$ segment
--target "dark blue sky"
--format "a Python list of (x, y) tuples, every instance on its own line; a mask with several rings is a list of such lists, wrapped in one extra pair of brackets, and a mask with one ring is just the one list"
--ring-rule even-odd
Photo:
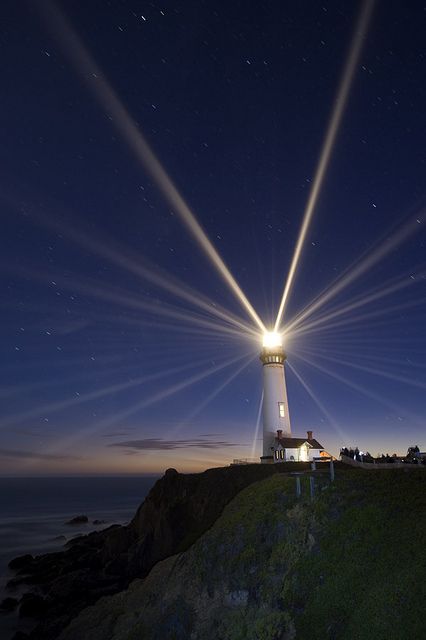
[[(51, 23), (53, 7), (45, 2), (5, 2), (0, 29), (2, 97), (1, 260), (1, 385), (0, 460), (3, 473), (155, 472), (173, 464), (180, 469), (196, 469), (251, 455), (262, 388), (257, 338), (229, 333), (223, 321), (133, 271), (139, 267), (171, 284), (173, 278), (255, 327), (127, 145), (106, 106), (95, 99), (90, 85), (97, 82), (90, 69), (72, 66), (63, 33)], [(340, 2), (109, 2), (94, 0), (88, 4), (65, 1), (55, 3), (102, 71), (264, 322), (274, 323), (360, 4)], [(369, 295), (369, 301), (288, 341), (288, 360), (317, 398), (316, 403), (288, 366), (288, 391), (293, 430), (297, 436), (309, 428), (329, 451), (352, 444), (372, 451), (404, 452), (411, 443), (425, 449), (426, 315), (424, 204), (425, 200), (425, 8), (421, 2), (379, 2), (375, 5), (330, 163), (297, 271), (285, 317), (288, 321), (356, 262), (372, 255), (412, 223), (412, 230), (305, 323)], [(236, 375), (251, 355), (255, 359)]]

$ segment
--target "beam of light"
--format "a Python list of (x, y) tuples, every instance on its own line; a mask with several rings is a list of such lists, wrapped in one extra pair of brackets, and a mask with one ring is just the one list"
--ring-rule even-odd
[(367, 388), (362, 386), (343, 376), (334, 372), (326, 367), (322, 366), (315, 361), (300, 355), (296, 355), (295, 357), (302, 361), (303, 361), (334, 379), (335, 379), (345, 386), (354, 390), (366, 397), (372, 399), (394, 412), (399, 416), (404, 415), (408, 416), (414, 423), (420, 424), (418, 416), (414, 415), (405, 408), (393, 403), (383, 396), (374, 392)]
[(135, 387), (140, 386), (145, 383), (165, 377), (172, 374), (181, 372), (199, 365), (207, 361), (203, 359), (202, 363), (191, 363), (172, 368), (168, 368), (164, 371), (139, 377), (132, 380), (108, 386), (85, 394), (81, 394), (68, 399), (44, 404), (39, 406), (13, 415), (7, 416), (0, 421), (0, 429), (12, 426), (26, 420), (37, 418), (44, 414), (49, 414), (57, 412), (69, 407), (73, 407), (78, 405)]
[[(356, 354), (357, 362), (369, 365), (384, 365), (395, 366), (399, 369), (403, 368), (416, 369), (426, 369), (426, 363), (416, 362), (412, 361), (411, 358), (397, 358), (385, 357), (382, 355), (377, 355), (369, 349), (368, 355), (359, 353), (357, 350)], [(325, 354), (344, 359), (350, 357), (352, 362), (353, 350), (346, 350), (330, 349), (327, 347), (323, 349), (308, 350), (304, 353), (309, 353), (314, 357), (318, 356), (323, 358)]]
[(414, 233), (419, 231), (422, 227), (424, 211), (422, 214), (418, 214), (412, 218), (378, 246), (349, 269), (311, 303), (286, 326), (286, 331), (291, 331), (303, 321), (323, 306), (360, 277), (366, 273), (381, 260), (405, 241)]
[[(66, 376), (62, 375), (54, 379), (49, 378), (41, 381), (7, 387), (0, 389), (0, 398), (7, 398), (47, 388), (51, 388), (63, 386), (73, 383), (80, 385), (82, 381), (91, 380), (96, 376), (96, 378), (110, 376), (117, 376), (117, 374), (129, 373), (133, 369), (140, 368), (140, 363), (132, 365), (122, 365), (112, 368), (110, 367), (100, 370), (96, 366), (96, 370), (79, 372), (78, 375)], [(87, 359), (77, 361), (79, 365), (87, 364)]]
[[(369, 350), (368, 354), (363, 354), (357, 353), (357, 358), (363, 361), (385, 364), (394, 365), (401, 367), (418, 368), (422, 369), (426, 368), (426, 363), (416, 362), (412, 361), (411, 358), (395, 358), (385, 357), (382, 355), (378, 355), (373, 353)], [(338, 351), (336, 350), (332, 352), (340, 356), (347, 357), (351, 357), (353, 353), (352, 351)]]
[[(143, 263), (140, 256), (135, 255), (129, 256), (129, 249), (113, 247), (110, 242), (95, 240), (91, 229), (79, 229), (40, 211), (36, 211), (32, 208), (31, 217), (46, 228), (63, 236), (74, 243), (107, 260), (113, 264), (166, 291), (176, 297), (184, 300), (210, 314), (218, 317), (248, 333), (255, 334), (255, 330), (229, 311), (211, 300), (200, 292), (185, 284), (174, 275), (168, 273), (160, 272), (157, 266), (150, 263), (145, 258)], [(19, 208), (15, 199), (2, 194), (2, 198), (15, 208)]]
[(138, 160), (154, 181), (164, 197), (210, 261), (236, 298), (259, 328), (265, 330), (263, 323), (208, 237), (204, 230), (157, 158), (136, 124), (110, 85), (87, 49), (57, 7), (51, 1), (47, 0), (43, 4), (43, 13), (53, 35), (89, 89), (118, 130)]
[[(336, 335), (335, 329), (339, 329), (344, 328), (346, 332), (349, 326), (355, 324), (361, 329), (366, 327), (359, 324), (368, 320), (368, 329), (379, 326), (388, 326), (393, 322), (401, 322), (400, 318), (389, 318), (382, 322), (375, 323), (371, 323), (371, 319), (408, 309), (424, 305), (426, 301), (426, 297), (421, 299), (413, 300), (398, 304), (379, 308), (362, 314), (353, 315), (335, 322), (328, 321), (325, 327), (320, 323), (312, 323), (312, 325), (302, 325), (301, 328), (291, 332), (292, 339), (311, 334), (323, 334), (333, 330), (333, 335)], [(351, 332), (353, 335), (353, 328)]]
[(264, 393), (262, 389), (256, 420), (255, 430), (253, 438), (251, 453), (251, 460), (255, 459), (256, 455), (256, 451), (257, 443), (259, 438), (259, 434), (262, 412)]
[[(232, 335), (236, 337), (241, 337), (241, 332), (232, 327), (221, 324), (198, 314), (177, 307), (178, 311), (168, 304), (155, 304), (151, 302), (144, 302), (134, 294), (125, 293), (121, 288), (119, 290), (100, 288), (99, 283), (87, 284), (87, 279), (84, 281), (77, 280), (55, 275), (55, 284), (60, 284), (61, 288), (69, 290), (75, 293), (76, 291), (83, 295), (89, 295), (119, 305), (123, 305), (137, 310), (150, 312), (155, 315), (161, 315), (188, 323), (192, 323), (199, 326), (210, 328), (219, 332)], [(51, 284), (51, 276), (47, 273), (43, 273), (34, 269), (30, 271), (26, 270), (21, 267), (15, 275), (22, 277), (26, 277), (44, 284)]]
[[(108, 321), (114, 324), (125, 325), (140, 330), (142, 326), (147, 327), (159, 328), (178, 333), (189, 334), (192, 336), (200, 336), (205, 343), (205, 341), (216, 342), (231, 339), (229, 334), (225, 334), (219, 330), (196, 328), (191, 324), (190, 326), (180, 325), (173, 323), (161, 322), (157, 319), (148, 320), (135, 317), (136, 318), (122, 317), (124, 318), (116, 317), (114, 320), (111, 316)], [(231, 337), (234, 341), (234, 336)]]
[(99, 421), (95, 424), (78, 431), (74, 432), (72, 436), (65, 439), (61, 439), (55, 446), (55, 450), (66, 448), (83, 437), (86, 438), (90, 435), (113, 425), (117, 426), (119, 422), (141, 410), (160, 402), (181, 391), (196, 384), (204, 379), (245, 358), (247, 354), (233, 358), (215, 366), (211, 366), (206, 370), (198, 373), (178, 383), (160, 391), (114, 414), (109, 417)]
[(316, 357), (317, 356), (324, 360), (338, 364), (357, 370), (363, 371), (377, 376), (386, 378), (397, 382), (401, 382), (405, 384), (423, 389), (426, 389), (426, 383), (411, 379), (405, 376), (397, 375), (381, 369), (377, 369), (369, 366), (359, 364), (339, 358), (337, 358), (327, 355), (327, 356), (313, 350), (305, 351), (304, 352)]
[(299, 382), (303, 386), (305, 390), (324, 415), (325, 415), (331, 425), (343, 441), (347, 441), (348, 437), (346, 433), (342, 431), (337, 422), (331, 415), (307, 382), (303, 379), (301, 375), (296, 369), (293, 365), (288, 362), (288, 366)]
[(197, 405), (192, 410), (185, 418), (184, 420), (179, 422), (175, 428), (170, 432), (170, 438), (172, 438), (176, 433), (180, 431), (183, 426), (189, 422), (196, 416), (215, 398), (253, 361), (257, 355), (255, 356), (251, 355), (237, 370), (233, 372), (205, 398)]
[(38, 356), (36, 360), (28, 362), (8, 364), (2, 365), (2, 371), (6, 370), (10, 372), (18, 370), (19, 372), (30, 370), (34, 368), (38, 370), (42, 367), (56, 368), (60, 367), (62, 371), (64, 367), (71, 367), (79, 364), (81, 367), (94, 366), (101, 364), (104, 366), (114, 364), (121, 361), (122, 355), (106, 356), (103, 353), (102, 356), (96, 356), (93, 361), (90, 356), (64, 359), (65, 358), (56, 359), (54, 358), (41, 360)]
[[(314, 328), (351, 312), (359, 308), (368, 304), (376, 302), (382, 298), (390, 295), (418, 283), (425, 283), (426, 273), (421, 273), (412, 278), (408, 277), (393, 283), (388, 286), (375, 287), (372, 291), (357, 297), (351, 301), (307, 323), (302, 323), (302, 332), (307, 329)], [(290, 324), (287, 331), (292, 329)], [(293, 333), (297, 334), (297, 330)]]
[[(383, 337), (365, 338), (366, 337), (353, 338), (353, 332), (344, 331), (346, 332), (339, 334), (342, 339), (340, 343), (334, 340), (336, 333), (332, 332), (332, 338), (331, 347), (342, 343), (347, 347), (351, 347), (357, 349), (361, 348), (388, 353), (394, 351), (400, 352), (403, 346), (404, 352), (410, 351), (416, 354), (426, 354), (425, 350), (422, 351), (417, 344), (413, 344), (413, 338), (402, 338), (398, 337), (398, 341), (396, 345), (394, 340), (388, 336)], [(325, 346), (330, 345), (330, 342), (323, 340), (321, 335), (321, 344)], [(380, 325), (386, 327), (387, 323)], [(421, 344), (424, 346), (424, 340)], [(295, 354), (292, 351), (292, 356)]]
[(209, 368), (205, 371), (196, 374), (187, 379), (157, 393), (152, 395), (147, 400), (146, 398), (141, 401), (106, 419), (96, 425), (96, 429), (110, 426), (142, 409), (144, 409), (179, 392), (184, 389), (189, 387), (239, 361), (247, 355), (245, 354), (226, 361), (220, 364)]
[(304, 214), (302, 224), (294, 253), (285, 285), (275, 324), (275, 332), (280, 327), (288, 297), (292, 286), (306, 237), (319, 197), (336, 139), (339, 128), (346, 105), (356, 68), (374, 4), (374, 0), (365, 0), (354, 33), (340, 83), (333, 110), (327, 129), (314, 179)]

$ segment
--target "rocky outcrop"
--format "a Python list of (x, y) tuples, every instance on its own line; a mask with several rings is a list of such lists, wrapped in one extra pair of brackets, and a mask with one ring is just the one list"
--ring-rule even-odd
[(19, 602), (16, 598), (6, 597), (0, 603), (0, 612), (9, 612), (14, 611), (17, 607), (19, 603)]
[(317, 498), (310, 500), (308, 478), (302, 478), (302, 498), (296, 499), (294, 478), (276, 475), (247, 487), (230, 502), (213, 526), (188, 549), (156, 564), (145, 579), (133, 581), (127, 590), (100, 600), (80, 613), (61, 634), (59, 640), (292, 640), (346, 640), (350, 638), (383, 640), (424, 637), (424, 605), (426, 593), (423, 579), (426, 556), (423, 543), (426, 532), (426, 497), (423, 474), (398, 472), (386, 475), (353, 470), (337, 476), (335, 484), (330, 485), (327, 477), (316, 478)]
[[(24, 586), (43, 599), (43, 610), (40, 614), (40, 620), (30, 637), (35, 640), (50, 640), (57, 637), (62, 628), (83, 608), (96, 602), (100, 597), (118, 592), (126, 588), (133, 579), (145, 577), (156, 563), (168, 557), (186, 550), (217, 520), (224, 508), (242, 489), (255, 482), (281, 471), (290, 471), (291, 465), (250, 465), (212, 469), (200, 474), (181, 474), (171, 469), (155, 484), (128, 526), (115, 525), (101, 531), (69, 540), (64, 551), (36, 557), (26, 556), (13, 560), (9, 566), (18, 573), (8, 584), (11, 590)], [(292, 467), (301, 470), (301, 465), (297, 465)]]
[(71, 525), (71, 526), (83, 524), (87, 524), (89, 520), (87, 515), (78, 515), (69, 520), (70, 521), (65, 522), (66, 525)]

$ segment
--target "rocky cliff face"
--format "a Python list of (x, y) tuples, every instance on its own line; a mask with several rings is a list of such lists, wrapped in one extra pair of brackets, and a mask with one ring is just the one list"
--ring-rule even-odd
[(281, 471), (288, 470), (278, 466), (249, 465), (245, 466), (211, 469), (201, 474), (182, 475), (171, 469), (155, 484), (129, 525), (124, 527), (117, 526), (76, 539), (65, 551), (33, 558), (29, 555), (14, 564), (18, 574), (9, 584), (10, 589), (23, 586), (43, 599), (35, 616), (39, 618), (38, 625), (30, 635), (33, 640), (49, 640), (57, 637), (60, 632), (81, 609), (96, 602), (101, 596), (112, 594), (125, 589), (133, 579), (145, 577), (157, 562), (186, 549), (213, 525), (227, 504), (246, 486)]
[(144, 580), (134, 580), (126, 591), (100, 600), (95, 606), (86, 608), (60, 635), (60, 640), (238, 640), (305, 640), (318, 639), (395, 640), (424, 637), (423, 611), (426, 591), (423, 577), (426, 557), (423, 541), (426, 530), (425, 473), (351, 471), (337, 474), (336, 483), (330, 487), (326, 478), (317, 479), (318, 496), (311, 502), (307, 489), (307, 479), (302, 479), (303, 497), (296, 500), (293, 478), (275, 474), (244, 489), (227, 506), (215, 524), (188, 549), (156, 564)]
[(128, 590), (110, 598), (102, 599), (96, 606), (85, 610), (60, 636), (60, 640), (76, 640), (83, 637), (87, 640), (123, 640), (127, 638), (158, 640), (170, 639), (179, 640), (215, 640), (219, 638), (261, 638), (271, 624), (280, 629), (281, 639), (294, 637), (292, 622), (284, 611), (278, 615), (272, 610), (270, 599), (277, 576), (275, 572), (289, 562), (288, 558), (280, 557), (284, 538), (288, 547), (293, 543), (299, 554), (309, 547), (308, 531), (311, 519), (308, 512), (294, 503), (292, 482), (284, 475), (274, 475), (245, 489), (230, 503), (211, 529), (199, 538), (188, 550), (158, 563), (144, 580), (133, 581)]
[(43, 597), (43, 602), (31, 600), (31, 608), (42, 617), (31, 637), (38, 640), (132, 640), (264, 640), (319, 639), (395, 640), (424, 637), (423, 614), (426, 591), (424, 579), (426, 520), (425, 474), (423, 470), (374, 472), (337, 470), (335, 484), (329, 485), (327, 474), (315, 473), (316, 498), (309, 499), (308, 476), (302, 477), (302, 498), (296, 499), (294, 477), (276, 472), (285, 466), (217, 469), (189, 477), (170, 471), (156, 484), (128, 527), (117, 527), (81, 538), (65, 552), (18, 561), (15, 566), (28, 575), (17, 577)]

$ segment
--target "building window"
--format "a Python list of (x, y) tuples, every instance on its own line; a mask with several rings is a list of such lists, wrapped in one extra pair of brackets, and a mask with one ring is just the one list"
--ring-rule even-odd
[(280, 459), (283, 460), (284, 460), (284, 450), (281, 449), (279, 453), (280, 455)]
[(279, 458), (279, 453), (277, 449), (275, 452), (275, 459), (278, 460)]
[(278, 404), (279, 410), (279, 416), (280, 418), (284, 418), (285, 416), (285, 406), (283, 402), (279, 402)]

